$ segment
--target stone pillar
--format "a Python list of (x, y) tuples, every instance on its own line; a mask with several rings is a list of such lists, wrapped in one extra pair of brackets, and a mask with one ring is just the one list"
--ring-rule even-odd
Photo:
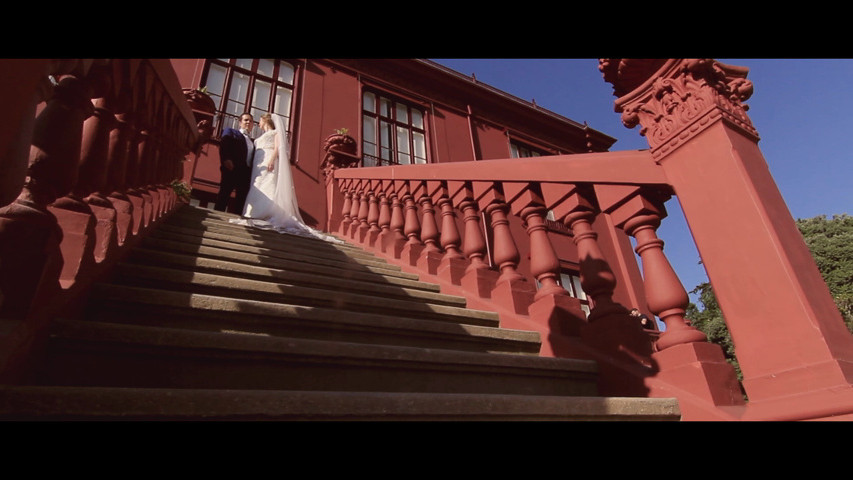
[(616, 107), (627, 127), (641, 126), (640, 133), (647, 138), (653, 158), (661, 165), (679, 200), (735, 344), (750, 402), (745, 419), (792, 419), (853, 413), (853, 338), (847, 330), (829, 292), (789, 212), (758, 147), (758, 135), (746, 113), (745, 101), (753, 93), (744, 68), (725, 65), (709, 59), (685, 59), (648, 61), (624, 59), (601, 60), (600, 69), (618, 97)]

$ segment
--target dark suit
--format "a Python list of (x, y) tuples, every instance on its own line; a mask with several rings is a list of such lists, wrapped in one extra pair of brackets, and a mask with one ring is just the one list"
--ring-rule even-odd
[[(222, 132), (219, 152), (221, 165), (220, 167), (221, 177), (220, 187), (214, 209), (225, 212), (232, 191), (236, 191), (235, 206), (237, 214), (242, 214), (247, 195), (250, 187), (251, 167), (247, 164), (248, 148), (244, 135), (238, 130), (231, 128), (226, 128)], [(230, 160), (235, 167), (229, 171), (225, 166), (225, 160)]]

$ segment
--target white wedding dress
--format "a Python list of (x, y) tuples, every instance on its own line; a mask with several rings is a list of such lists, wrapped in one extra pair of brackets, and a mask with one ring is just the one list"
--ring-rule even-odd
[[(252, 167), (252, 182), (247, 197), (242, 219), (231, 219), (231, 223), (239, 224), (291, 234), (311, 237), (334, 243), (343, 243), (342, 241), (306, 225), (299, 212), (291, 171), (287, 145), (281, 133), (285, 132), (281, 119), (273, 114), (273, 121), (276, 128), (265, 132), (254, 141), (255, 149)], [(279, 140), (278, 158), (273, 160), (276, 136)], [(273, 170), (269, 172), (268, 165), (275, 160)]]

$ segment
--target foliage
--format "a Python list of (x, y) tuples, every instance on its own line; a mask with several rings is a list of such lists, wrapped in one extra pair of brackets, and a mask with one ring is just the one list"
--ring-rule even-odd
[(853, 216), (843, 214), (834, 216), (830, 219), (823, 215), (808, 219), (797, 219), (797, 225), (804, 237), (806, 244), (813, 255), (818, 268), (830, 291), (848, 328), (853, 333)]
[(175, 180), (171, 182), (171, 186), (175, 192), (178, 197), (185, 201), (189, 202), (191, 195), (191, 187), (185, 182), (179, 180)]
[(742, 381), (742, 374), (735, 355), (734, 345), (710, 283), (704, 282), (693, 289), (690, 294), (699, 294), (699, 302), (703, 306), (701, 311), (693, 302), (688, 305), (685, 316), (690, 320), (692, 325), (707, 335), (708, 341), (717, 344), (723, 349), (726, 359), (735, 369), (738, 379)]
[[(808, 219), (798, 219), (796, 223), (836, 303), (849, 330), (853, 333), (853, 217), (846, 214), (835, 215), (830, 219), (823, 215)], [(702, 308), (692, 303), (688, 307), (685, 316), (691, 320), (693, 326), (705, 333), (710, 341), (719, 345), (723, 348), (727, 361), (733, 365), (740, 380), (742, 376), (736, 357), (733, 343), (710, 283), (704, 282), (693, 289), (690, 293), (699, 295), (698, 300)]]

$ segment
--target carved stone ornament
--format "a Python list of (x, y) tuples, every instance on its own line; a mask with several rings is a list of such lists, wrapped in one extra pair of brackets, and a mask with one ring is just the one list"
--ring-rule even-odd
[(753, 89), (752, 83), (746, 79), (747, 69), (723, 64), (711, 59), (676, 59), (663, 62), (659, 60), (602, 59), (599, 63), (599, 69), (607, 81), (614, 85), (614, 94), (623, 94), (615, 103), (617, 113), (621, 111), (623, 124), (629, 128), (641, 125), (639, 133), (647, 138), (653, 157), (659, 158), (717, 120), (722, 119), (737, 127), (740, 131), (758, 141), (758, 135), (746, 113), (748, 107), (743, 103), (751, 96)]
[(355, 139), (349, 135), (341, 134), (333, 134), (326, 138), (324, 142), (323, 148), (326, 153), (321, 166), (327, 182), (331, 179), (334, 171), (339, 168), (350, 168), (358, 166), (360, 159), (356, 154), (357, 150), (357, 145)]

